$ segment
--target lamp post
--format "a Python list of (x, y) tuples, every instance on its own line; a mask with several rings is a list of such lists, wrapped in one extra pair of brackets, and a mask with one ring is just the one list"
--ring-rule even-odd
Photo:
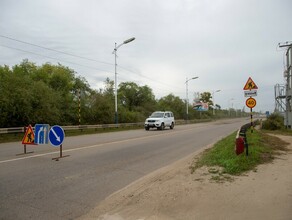
[(213, 104), (213, 115), (215, 115), (215, 100), (214, 95), (216, 92), (220, 92), (222, 90), (217, 90), (212, 92)]
[(117, 98), (117, 49), (123, 45), (131, 42), (135, 40), (135, 37), (131, 37), (133, 38), (130, 38), (126, 40), (122, 43), (117, 46), (117, 43), (115, 43), (115, 47), (113, 53), (115, 56), (115, 124), (118, 124), (118, 115)]
[[(231, 116), (231, 110), (230, 105), (230, 101), (233, 101), (235, 99), (233, 98), (232, 97), (229, 101), (229, 116)], [(232, 109), (233, 107), (233, 102), (232, 103)]]
[(188, 104), (189, 106), (188, 101), (188, 81), (199, 78), (197, 77), (193, 77), (189, 79), (187, 77), (185, 83), (186, 85), (186, 120), (188, 120)]

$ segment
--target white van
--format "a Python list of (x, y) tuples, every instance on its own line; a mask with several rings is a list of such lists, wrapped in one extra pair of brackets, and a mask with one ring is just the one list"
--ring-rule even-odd
[(145, 130), (149, 130), (151, 128), (156, 128), (160, 130), (164, 130), (165, 127), (170, 127), (168, 128), (173, 129), (175, 124), (174, 116), (172, 112), (168, 111), (156, 111), (152, 113), (150, 117), (145, 120)]

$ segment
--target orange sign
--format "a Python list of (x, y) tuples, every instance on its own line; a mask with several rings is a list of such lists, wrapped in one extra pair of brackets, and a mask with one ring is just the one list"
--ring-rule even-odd
[(246, 83), (243, 89), (243, 90), (247, 90), (258, 89), (258, 87), (257, 86), (251, 78), (250, 76)]
[(250, 108), (254, 108), (256, 105), (256, 100), (253, 98), (251, 97), (247, 99), (246, 102), (246, 106)]
[(33, 129), (31, 125), (29, 125), (26, 130), (26, 132), (22, 140), (22, 144), (30, 144), (34, 145), (35, 144), (34, 141), (34, 133)]

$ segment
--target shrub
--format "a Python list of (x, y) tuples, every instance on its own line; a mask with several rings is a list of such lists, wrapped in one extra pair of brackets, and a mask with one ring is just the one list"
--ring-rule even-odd
[(267, 119), (267, 120), (263, 122), (263, 129), (270, 130), (279, 130), (284, 128), (284, 117), (281, 115), (277, 113), (274, 113), (270, 115)]

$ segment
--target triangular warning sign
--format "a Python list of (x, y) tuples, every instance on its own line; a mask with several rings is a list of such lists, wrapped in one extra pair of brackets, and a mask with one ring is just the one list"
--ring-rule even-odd
[(258, 89), (258, 87), (257, 86), (251, 78), (252, 77), (249, 77), (243, 89), (243, 90), (247, 90)]
[(34, 141), (34, 135), (35, 137), (33, 129), (31, 125), (29, 125), (26, 130), (26, 132), (22, 140), (22, 144), (30, 144), (34, 145), (35, 144)]

